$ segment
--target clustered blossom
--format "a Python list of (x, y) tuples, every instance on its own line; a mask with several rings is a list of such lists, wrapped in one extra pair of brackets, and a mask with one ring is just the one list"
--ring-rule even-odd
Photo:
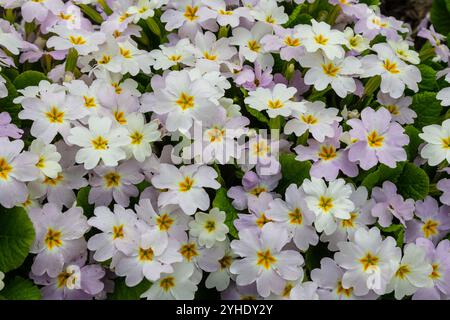
[[(216, 290), (222, 299), (346, 300), (351, 299), (450, 299), (450, 121), (446, 107), (450, 106), (450, 51), (443, 36), (425, 19), (416, 35), (428, 43), (418, 54), (408, 24), (380, 13), (379, 8), (356, 0), (338, 1), (227, 0), (33, 1), (0, 1), (0, 6), (8, 11), (0, 22), (0, 209), (25, 211), (36, 234), (29, 250), (30, 269), (25, 275), (39, 288), (43, 299), (106, 299), (114, 294), (118, 284), (139, 291), (140, 299), (194, 299), (206, 289)], [(0, 290), (11, 283), (9, 270), (0, 271)], [(40, 71), (27, 71), (23, 66), (36, 66)]]

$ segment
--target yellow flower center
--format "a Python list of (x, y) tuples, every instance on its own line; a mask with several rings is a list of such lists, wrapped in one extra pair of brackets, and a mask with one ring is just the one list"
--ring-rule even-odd
[(95, 150), (107, 150), (108, 148), (108, 140), (107, 140), (101, 136), (98, 136), (98, 137), (94, 139), (91, 141), (92, 145)]
[(147, 249), (139, 248), (139, 255), (138, 253), (139, 259), (140, 261), (145, 262), (152, 261), (154, 256), (154, 253), (152, 249), (150, 248)]
[(397, 63), (393, 62), (392, 62), (388, 59), (386, 59), (383, 66), (387, 71), (393, 74), (399, 74), (400, 72), (400, 71), (397, 66)]
[(113, 232), (112, 237), (113, 235), (113, 240), (119, 239), (123, 239), (124, 237), (124, 225), (122, 224), (123, 225), (113, 226)]
[(299, 39), (297, 38), (293, 38), (289, 36), (287, 36), (286, 38), (285, 36), (284, 43), (288, 46), (293, 47), (297, 47), (301, 45), (301, 43)]
[(391, 114), (395, 116), (398, 116), (400, 114), (400, 110), (399, 109), (396, 105), (390, 105), (386, 107)]
[(160, 287), (166, 292), (168, 292), (171, 288), (175, 287), (175, 278), (170, 276), (168, 277), (166, 277), (160, 280), (159, 283)]
[(87, 108), (94, 108), (96, 107), (95, 98), (93, 97), (83, 96), (84, 102), (84, 106)]
[(334, 147), (330, 145), (331, 146), (322, 146), (321, 149), (320, 153), (318, 155), (322, 160), (327, 161), (331, 160), (337, 157), (337, 155), (336, 151)]
[[(62, 288), (67, 286), (67, 281), (72, 277), (73, 273), (74, 272), (70, 273), (66, 271), (64, 271), (60, 273), (57, 278), (57, 286), (58, 288)], [(76, 277), (71, 278), (72, 284), (76, 284), (75, 283), (77, 279)]]
[(290, 224), (299, 225), (301, 225), (303, 220), (303, 218), (302, 213), (299, 208), (295, 208), (293, 211), (288, 214), (289, 218), (289, 220)]
[(122, 111), (118, 111), (118, 110), (114, 112), (114, 116), (116, 121), (121, 125), (123, 125), (127, 124), (127, 120), (124, 112)]
[(371, 148), (379, 148), (383, 146), (384, 137), (378, 134), (377, 131), (373, 130), (367, 137), (368, 143)]
[(272, 255), (270, 250), (268, 249), (265, 251), (261, 251), (257, 252), (257, 266), (261, 266), (267, 270), (269, 270), (272, 265), (277, 261), (275, 257)]
[(345, 228), (350, 229), (355, 227), (355, 221), (358, 216), (356, 213), (352, 212), (350, 214), (350, 218), (345, 220), (342, 220), (341, 223), (342, 227)]
[(64, 119), (64, 112), (60, 111), (57, 107), (53, 106), (49, 111), (45, 113), (46, 116), (50, 123), (56, 123), (60, 124), (63, 123)]
[(195, 7), (190, 6), (186, 6), (185, 12), (184, 13), (184, 17), (188, 20), (192, 22), (198, 19), (197, 13), (199, 8), (197, 7), (199, 6), (193, 6)]
[(197, 248), (195, 243), (188, 243), (181, 246), (179, 253), (189, 262), (195, 257), (199, 255)]
[(222, 142), (223, 137), (225, 134), (225, 130), (220, 128), (213, 128), (207, 131), (209, 138), (209, 139), (211, 143), (218, 142)]
[(281, 296), (287, 298), (285, 297), (289, 297), (291, 292), (293, 288), (294, 287), (292, 283), (288, 282), (285, 286), (283, 290)]
[(111, 84), (115, 89), (116, 94), (121, 94), (123, 90), (121, 89), (123, 88), (121, 88), (119, 83), (115, 83), (115, 82)]
[(321, 196), (319, 200), (319, 202), (318, 207), (323, 210), (323, 211), (327, 213), (329, 211), (333, 208), (333, 199), (328, 197), (322, 196)]
[(172, 55), (168, 57), (169, 60), (174, 62), (178, 62), (181, 61), (182, 57), (181, 55)]
[(336, 77), (338, 74), (340, 70), (340, 68), (336, 66), (332, 63), (327, 63), (329, 64), (322, 64), (322, 67), (324, 74), (330, 77)]
[(142, 143), (144, 136), (138, 131), (136, 131), (130, 135), (131, 140), (131, 144), (136, 145), (140, 145)]
[(377, 256), (373, 255), (369, 252), (364, 256), (364, 257), (359, 260), (363, 267), (363, 271), (365, 271), (365, 272), (372, 269), (378, 265), (379, 259)]
[(339, 281), (337, 285), (336, 292), (339, 295), (343, 295), (347, 297), (348, 298), (350, 298), (352, 294), (353, 290), (353, 288), (347, 288), (349, 289), (344, 288), (341, 281)]
[(279, 109), (284, 107), (284, 105), (281, 101), (277, 99), (278, 100), (272, 101), (274, 100), (270, 100), (269, 99), (268, 104), (269, 109)]
[(62, 242), (61, 238), (62, 234), (60, 231), (54, 230), (52, 228), (48, 228), (46, 235), (44, 239), (44, 242), (49, 250), (53, 250), (54, 248), (58, 248), (62, 246)]
[(439, 269), (439, 265), (437, 264), (432, 264), (432, 271), (429, 276), (431, 279), (436, 280), (441, 278), (441, 274)]
[(261, 47), (259, 43), (255, 40), (249, 40), (247, 46), (248, 44), (248, 47), (251, 51), (258, 52), (261, 50)]
[(206, 222), (204, 225), (204, 228), (210, 233), (214, 231), (216, 229), (216, 225), (215, 221), (211, 220), (207, 221)]
[(40, 156), (38, 163), (36, 165), (37, 168), (41, 169), (45, 168), (45, 158), (42, 156)]
[(114, 188), (119, 186), (121, 181), (121, 176), (115, 172), (108, 172), (104, 177), (105, 184), (107, 188)]
[(132, 57), (132, 55), (131, 50), (123, 48), (124, 47), (120, 47), (119, 50), (120, 54), (125, 58), (127, 59), (131, 59)]
[(320, 34), (316, 36), (315, 35), (314, 39), (317, 44), (322, 45), (326, 45), (328, 43), (329, 39), (325, 37), (321, 34)]
[(191, 190), (194, 184), (194, 180), (192, 179), (188, 176), (186, 176), (183, 181), (179, 182), (179, 191), (183, 192), (187, 192)]
[(69, 38), (70, 42), (74, 45), (83, 45), (87, 42), (86, 41), (82, 36), (70, 36)]
[(302, 121), (307, 124), (312, 125), (316, 124), (318, 121), (319, 120), (312, 115), (302, 115), (301, 118)]
[(254, 143), (253, 150), (254, 154), (258, 156), (258, 157), (267, 155), (270, 151), (270, 148), (266, 141), (262, 140), (255, 144)]
[(255, 222), (258, 227), (261, 228), (267, 223), (272, 221), (271, 219), (267, 218), (265, 214), (263, 213), (262, 213), (259, 218)]
[(221, 269), (225, 269), (230, 267), (232, 263), (232, 257), (228, 255), (226, 255), (221, 259), (220, 258), (219, 262)]
[(194, 96), (191, 96), (184, 92), (179, 96), (179, 98), (176, 102), (176, 103), (182, 110), (186, 110), (194, 107)]
[(0, 158), (0, 179), (4, 180), (8, 180), (10, 172), (11, 172), (13, 168), (12, 167), (6, 160), (5, 158)]
[(218, 13), (221, 15), (226, 15), (228, 16), (233, 15), (233, 11), (230, 11), (221, 9), (217, 11), (219, 12)]
[(168, 231), (171, 227), (174, 222), (174, 221), (169, 215), (165, 213), (157, 217), (156, 221), (157, 227), (158, 225), (159, 230), (164, 231)]
[(382, 19), (377, 18), (373, 18), (372, 21), (372, 23), (380, 27), (381, 28), (385, 28), (389, 25), (386, 22), (381, 20)]
[(259, 196), (261, 193), (269, 191), (264, 187), (258, 186), (254, 188), (250, 191), (250, 194), (257, 196)]
[(204, 51), (204, 58), (208, 60), (214, 61), (217, 60), (217, 55), (211, 54), (210, 53), (206, 51), (205, 53)]
[(121, 23), (125, 21), (125, 20), (131, 16), (131, 14), (127, 12), (126, 12), (120, 16), (119, 19), (119, 20)]
[(395, 277), (402, 279), (403, 279), (411, 272), (409, 267), (406, 265), (401, 265), (397, 270), (395, 274)]
[(268, 15), (265, 20), (266, 23), (272, 24), (276, 23), (276, 21), (273, 17), (272, 15)]
[(447, 149), (446, 150), (450, 149), (450, 136), (446, 138), (442, 138), (442, 145), (443, 149)]
[(57, 186), (60, 182), (64, 180), (64, 177), (62, 173), (59, 173), (57, 177), (55, 178), (46, 177), (43, 182), (45, 184), (53, 187)]
[(425, 237), (427, 238), (437, 235), (438, 233), (437, 227), (439, 226), (439, 222), (431, 219), (425, 222), (425, 223), (422, 227), (422, 231)]

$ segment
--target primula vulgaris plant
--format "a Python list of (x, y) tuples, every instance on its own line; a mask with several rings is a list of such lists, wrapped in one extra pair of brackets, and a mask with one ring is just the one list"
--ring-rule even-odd
[(211, 297), (226, 299), (252, 298), (285, 299), (450, 299), (450, 115), (447, 108), (450, 104), (450, 54), (445, 37), (450, 31), (450, 14), (444, 0), (434, 1), (430, 22), (425, 19), (414, 31), (407, 23), (382, 15), (376, 0), (283, 1), (277, 0), (74, 0), (0, 1), (3, 17), (0, 21), (0, 291), (0, 299), (189, 299)]

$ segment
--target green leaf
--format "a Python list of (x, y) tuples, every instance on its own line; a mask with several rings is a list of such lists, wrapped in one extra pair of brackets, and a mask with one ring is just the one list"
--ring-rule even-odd
[(16, 88), (9, 78), (3, 73), (2, 72), (3, 78), (6, 80), (5, 85), (7, 89), (8, 93), (8, 95), (0, 100), (1, 111), (7, 111), (10, 115), (12, 119), (12, 122), (20, 127), (21, 121), (18, 117), (18, 114), (21, 110), (21, 106), (17, 105), (13, 101), (18, 95)]
[(212, 206), (217, 208), (226, 213), (225, 224), (228, 226), (230, 235), (235, 238), (238, 238), (238, 233), (233, 223), (236, 218), (237, 220), (237, 211), (233, 206), (230, 200), (227, 196), (227, 189), (221, 187), (217, 192), (212, 204)]
[(307, 161), (302, 162), (295, 159), (296, 156), (292, 154), (281, 154), (279, 159), (281, 167), (282, 178), (278, 187), (279, 192), (283, 194), (288, 186), (294, 183), (299, 186), (303, 183), (304, 180), (310, 178), (310, 174), (311, 162)]
[(100, 24), (104, 21), (102, 16), (93, 8), (87, 5), (83, 4), (78, 4), (78, 5), (81, 9), (83, 13), (87, 15), (91, 20), (98, 24)]
[(257, 110), (252, 108), (246, 104), (245, 107), (246, 109), (250, 114), (251, 115), (259, 121), (263, 123), (265, 123), (269, 124), (270, 120), (261, 112)]
[(437, 90), (438, 87), (436, 79), (436, 74), (437, 72), (431, 67), (427, 65), (423, 64), (422, 64), (418, 66), (422, 76), (422, 80), (419, 84), (419, 87), (421, 91), (433, 91)]
[(404, 238), (405, 230), (404, 226), (401, 224), (392, 224), (391, 226), (384, 228), (378, 225), (376, 226), (387, 236), (392, 236), (395, 240), (396, 238), (397, 246), (402, 247), (404, 242)]
[(380, 186), (383, 182), (387, 180), (391, 181), (395, 183), (402, 173), (405, 162), (400, 162), (402, 163), (398, 163), (396, 168), (391, 168), (383, 164), (382, 164), (373, 172), (369, 174), (363, 179), (362, 184), (364, 186), (369, 190), (372, 190), (376, 186)]
[(78, 206), (83, 208), (84, 215), (89, 218), (93, 216), (95, 207), (94, 205), (89, 204), (88, 198), (91, 187), (87, 186), (83, 188), (82, 188), (78, 191), (76, 199), (77, 205)]
[(45, 74), (42, 73), (37, 71), (29, 70), (21, 74), (16, 77), (13, 83), (16, 89), (18, 90), (23, 89), (29, 86), (37, 86), (41, 81), (45, 80), (49, 81)]
[(405, 127), (405, 133), (409, 136), (410, 140), (409, 144), (406, 146), (406, 150), (408, 154), (408, 160), (413, 161), (417, 155), (419, 146), (422, 142), (422, 139), (419, 137), (420, 131), (411, 125), (409, 125)]
[(8, 210), (4, 209), (0, 214), (0, 270), (3, 272), (7, 272), (15, 269), (21, 266), (28, 254), (35, 237), (35, 232), (32, 223), (24, 209), (16, 207)]
[(442, 107), (440, 102), (436, 98), (436, 93), (430, 92), (417, 93), (419, 94), (414, 95), (412, 104), (411, 109), (417, 113), (417, 118), (415, 122), (415, 127), (419, 129), (425, 126), (438, 123), (440, 122), (440, 116), (442, 111)]
[(16, 276), (13, 280), (6, 283), (4, 290), (1, 291), (2, 296), (7, 300), (41, 300), (41, 293), (38, 287), (34, 285), (32, 281)]
[(445, 35), (450, 32), (450, 11), (448, 5), (448, 0), (434, 0), (432, 5), (431, 12), (431, 21), (434, 26), (438, 32)]
[(405, 198), (408, 199), (410, 198), (414, 200), (423, 200), (428, 194), (430, 186), (429, 178), (426, 172), (420, 168), (411, 163), (406, 163), (406, 164), (402, 173), (398, 179), (397, 185), (399, 193)]
[(114, 292), (108, 295), (108, 299), (113, 300), (141, 300), (140, 296), (151, 287), (151, 283), (149, 281), (145, 280), (140, 283), (134, 287), (128, 287), (125, 283), (124, 278), (120, 278), (115, 281), (115, 285)]

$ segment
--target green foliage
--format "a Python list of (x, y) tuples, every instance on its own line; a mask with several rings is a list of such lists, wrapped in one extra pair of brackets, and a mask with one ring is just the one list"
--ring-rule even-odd
[(28, 254), (35, 237), (35, 232), (32, 223), (24, 209), (16, 207), (12, 209), (2, 209), (0, 212), (0, 270), (3, 272), (7, 272), (15, 269), (21, 266)]
[(17, 276), (12, 280), (6, 283), (5, 287), (0, 293), (4, 299), (9, 300), (41, 300), (41, 293), (38, 287), (34, 285), (32, 281)]
[(450, 32), (450, 0), (434, 0), (432, 5), (431, 14), (431, 21), (439, 33), (446, 35)]
[(416, 94), (413, 98), (413, 102), (411, 107), (417, 114), (417, 118), (415, 122), (415, 127), (419, 129), (425, 126), (433, 124), (440, 123), (440, 120), (442, 109), (441, 103), (436, 99), (436, 93), (432, 92), (424, 92)]
[(278, 191), (283, 194), (288, 186), (293, 183), (299, 186), (303, 183), (304, 180), (310, 178), (309, 172), (311, 167), (311, 162), (307, 161), (302, 162), (295, 159), (296, 156), (292, 154), (281, 154), (279, 159), (281, 166), (282, 178), (280, 182), (278, 187)]
[(83, 209), (84, 215), (89, 218), (93, 216), (95, 207), (94, 205), (89, 204), (88, 199), (89, 194), (90, 190), (90, 186), (86, 186), (86, 187), (80, 189), (77, 194), (76, 200), (77, 206), (82, 207)]
[(403, 197), (407, 199), (422, 200), (428, 195), (430, 184), (429, 178), (426, 172), (422, 169), (418, 167), (411, 163), (406, 163), (402, 173), (398, 179), (397, 183), (398, 191)]
[(371, 191), (373, 187), (382, 185), (383, 182), (387, 180), (391, 181), (395, 183), (402, 173), (405, 163), (398, 163), (396, 168), (391, 168), (383, 164), (381, 164), (373, 173), (368, 174), (363, 180), (361, 184)]
[(14, 81), (14, 85), (17, 90), (23, 89), (30, 86), (37, 86), (41, 81), (45, 80), (49, 81), (45, 74), (41, 72), (36, 71), (32, 70), (30, 70), (22, 73), (16, 77)]
[(228, 226), (230, 235), (235, 238), (238, 238), (238, 233), (233, 223), (237, 217), (237, 213), (236, 209), (232, 205), (230, 200), (227, 196), (227, 190), (222, 187), (217, 192), (212, 204), (212, 206), (218, 208), (226, 213), (226, 217), (225, 224)]
[(438, 86), (436, 78), (436, 74), (437, 72), (430, 66), (423, 64), (422, 64), (418, 66), (422, 76), (422, 80), (419, 84), (419, 89), (422, 91), (434, 91), (438, 89)]
[(145, 292), (151, 287), (151, 283), (149, 281), (145, 280), (133, 287), (128, 287), (125, 283), (124, 278), (118, 278), (115, 282), (114, 292), (108, 295), (108, 299), (113, 300), (141, 300), (140, 296)]
[(410, 140), (409, 144), (406, 146), (406, 150), (408, 155), (408, 160), (413, 161), (418, 154), (418, 150), (419, 146), (422, 142), (422, 140), (419, 136), (420, 132), (418, 129), (411, 125), (405, 127), (405, 133), (409, 136)]

